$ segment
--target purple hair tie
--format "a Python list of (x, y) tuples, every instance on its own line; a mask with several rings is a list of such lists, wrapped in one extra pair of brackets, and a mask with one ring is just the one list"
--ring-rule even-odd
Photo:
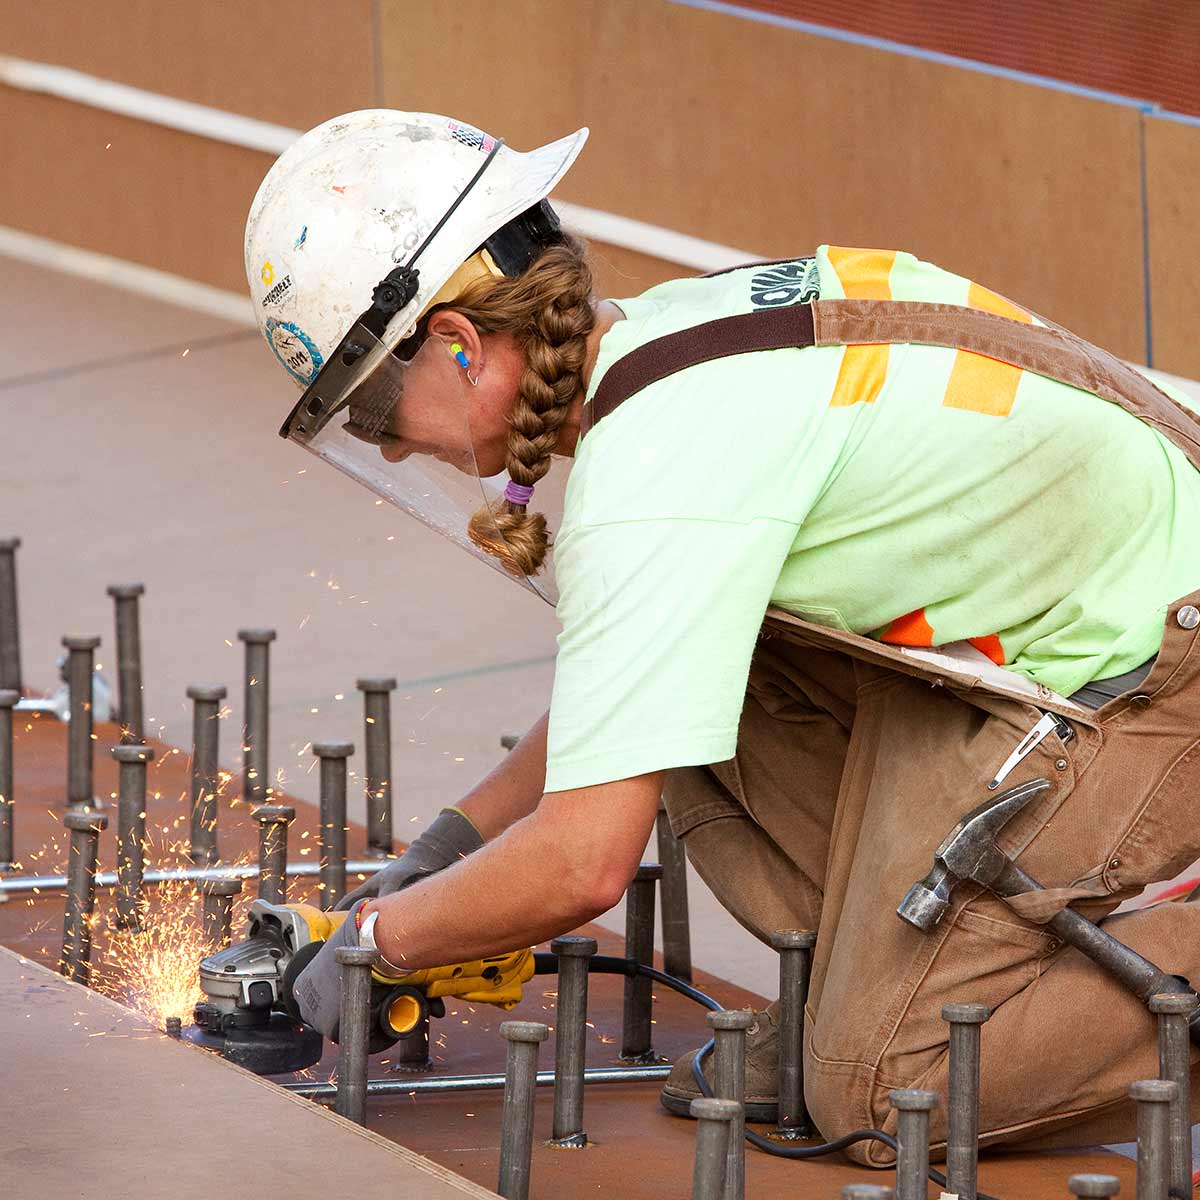
[(534, 487), (522, 485), (510, 480), (506, 485), (504, 492), (504, 500), (516, 505), (526, 506), (532, 498), (534, 493)]

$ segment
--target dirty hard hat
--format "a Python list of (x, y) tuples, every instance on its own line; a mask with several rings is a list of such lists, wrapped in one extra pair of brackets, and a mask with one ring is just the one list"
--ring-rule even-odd
[(374, 109), (339, 116), (305, 133), (283, 153), (267, 173), (251, 206), (245, 233), (245, 268), (257, 319), (269, 346), (301, 387), (309, 386), (361, 313), (371, 307), (378, 315), (377, 337), (390, 350), (413, 331), (421, 314), (434, 303), (449, 299), (482, 272), (515, 275), (528, 263), (532, 246), (557, 224), (544, 200), (573, 163), (588, 135), (586, 128), (527, 154), (518, 152), (472, 126), (433, 114)]

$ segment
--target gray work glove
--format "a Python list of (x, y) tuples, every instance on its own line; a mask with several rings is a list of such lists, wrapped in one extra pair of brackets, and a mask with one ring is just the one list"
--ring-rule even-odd
[(340, 1014), (341, 984), (341, 968), (336, 957), (336, 950), (341, 946), (359, 946), (358, 921), (358, 908), (366, 904), (364, 900), (352, 910), (341, 924), (297, 976), (290, 991), (293, 1004), (301, 1019), (330, 1040), (337, 1041)]
[(346, 909), (365, 899), (384, 896), (400, 890), (414, 882), (443, 869), (478, 849), (484, 844), (483, 839), (468, 818), (458, 809), (449, 807), (442, 810), (432, 823), (408, 848), (403, 854), (345, 896), (335, 908)]

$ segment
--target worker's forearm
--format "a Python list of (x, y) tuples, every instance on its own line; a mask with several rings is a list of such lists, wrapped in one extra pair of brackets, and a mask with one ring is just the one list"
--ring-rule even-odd
[(548, 714), (544, 714), (499, 765), (456, 805), (466, 814), (485, 841), (490, 841), (516, 822), (533, 812), (541, 799), (545, 781)]
[(632, 876), (653, 825), (662, 787), (662, 772), (545, 797), (535, 813), (520, 820), (481, 849), (436, 874), (368, 904), (366, 912), (379, 911), (374, 937), (383, 956), (397, 967), (409, 970), (471, 960), (531, 945), (568, 931), (615, 905)]
[(366, 911), (378, 909), (380, 915), (374, 936), (385, 959), (404, 971), (467, 961), (538, 943), (566, 932), (598, 914), (579, 903), (576, 891), (561, 876), (570, 873), (570, 863), (561, 860), (536, 826), (536, 817), (528, 817), (464, 860), (401, 891), (371, 902)]

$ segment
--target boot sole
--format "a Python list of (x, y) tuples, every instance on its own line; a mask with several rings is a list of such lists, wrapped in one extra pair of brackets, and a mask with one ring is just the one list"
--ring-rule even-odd
[[(690, 1106), (692, 1100), (699, 1098), (699, 1092), (685, 1092), (666, 1085), (660, 1093), (660, 1102), (665, 1110), (675, 1116), (690, 1118)], [(778, 1102), (750, 1102), (745, 1103), (745, 1119), (752, 1123), (778, 1123)]]

